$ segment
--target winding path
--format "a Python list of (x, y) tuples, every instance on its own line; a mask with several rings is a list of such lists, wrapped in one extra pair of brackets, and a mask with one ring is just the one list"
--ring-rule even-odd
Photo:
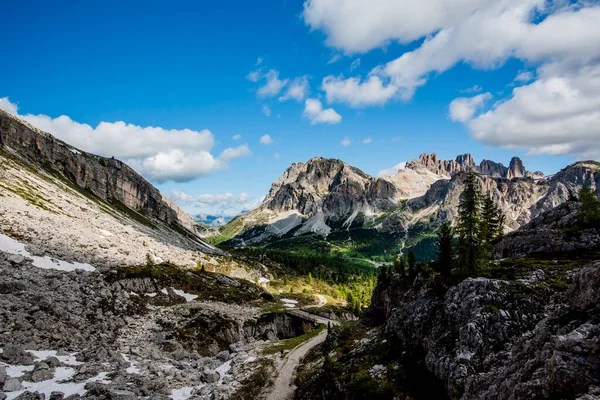
[[(323, 342), (327, 336), (327, 330), (323, 330), (315, 337), (299, 345), (288, 353), (280, 362), (278, 369), (278, 374), (270, 394), (268, 395), (267, 400), (290, 400), (296, 388), (294, 384), (294, 373), (303, 357), (314, 347)], [(291, 310), (287, 312), (295, 316), (322, 324), (326, 324), (339, 325), (338, 321), (328, 319), (299, 310)]]

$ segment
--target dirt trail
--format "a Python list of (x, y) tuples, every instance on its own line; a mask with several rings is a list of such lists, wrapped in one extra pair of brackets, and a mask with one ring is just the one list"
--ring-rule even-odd
[(295, 348), (284, 358), (283, 362), (280, 366), (278, 375), (274, 384), (271, 392), (267, 398), (267, 400), (290, 400), (296, 388), (293, 383), (294, 373), (301, 360), (308, 352), (311, 349), (326, 340), (327, 334), (327, 330), (322, 330), (318, 335)]
[[(277, 369), (278, 374), (272, 389), (266, 400), (290, 400), (296, 388), (294, 384), (294, 373), (303, 358), (312, 348), (325, 341), (327, 334), (326, 329), (313, 338), (301, 344), (289, 352), (279, 364)], [(294, 315), (305, 314), (306, 318), (318, 323), (323, 324), (339, 325), (338, 321), (327, 319), (319, 316), (313, 315), (301, 310), (293, 310)], [(320, 300), (325, 299), (320, 296)]]

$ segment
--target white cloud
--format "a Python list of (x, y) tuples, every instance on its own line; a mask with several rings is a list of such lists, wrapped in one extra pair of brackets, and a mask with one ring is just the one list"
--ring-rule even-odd
[(348, 137), (345, 137), (341, 142), (342, 146), (347, 147), (351, 145), (352, 144), (352, 140)]
[(463, 61), (478, 69), (495, 69), (512, 56), (528, 63), (552, 62), (556, 61), (586, 63), (594, 62), (600, 52), (600, 7), (595, 2), (585, 1), (580, 2), (533, 0), (410, 0), (391, 2), (387, 0), (307, 0), (304, 4), (303, 20), (312, 28), (324, 31), (328, 45), (348, 53), (361, 52), (384, 46), (391, 41), (410, 43), (420, 39), (425, 39), (415, 50), (406, 52), (398, 58), (372, 70), (370, 75), (376, 75), (385, 80), (384, 86), (397, 87), (402, 99), (410, 99), (417, 88), (425, 84), (431, 73), (442, 73)]
[(233, 136), (232, 135), (232, 140), (236, 141), (241, 140), (242, 136), (243, 135), (237, 134)]
[(482, 109), (486, 101), (490, 100), (493, 96), (489, 93), (485, 93), (469, 98), (464, 97), (455, 99), (451, 102), (449, 107), (450, 119), (454, 121), (466, 122), (471, 119), (478, 110)]
[(280, 158), (280, 154), (278, 153), (274, 153), (273, 158), (277, 160), (278, 159)]
[(266, 134), (262, 136), (261, 135), (260, 142), (262, 144), (268, 145), (270, 144), (274, 141), (273, 140), (270, 135)]
[(464, 89), (459, 90), (460, 93), (469, 94), (474, 93), (478, 93), (482, 91), (483, 89), (482, 87), (478, 85), (474, 85), (474, 86)]
[(378, 176), (379, 177), (390, 177), (396, 175), (399, 171), (404, 169), (405, 168), (407, 163), (406, 162), (402, 162), (398, 164), (390, 168), (389, 168), (379, 171)]
[(308, 78), (305, 76), (296, 78), (291, 82), (286, 91), (284, 95), (279, 98), (279, 101), (285, 101), (291, 99), (293, 99), (300, 102), (304, 100), (308, 94), (309, 86)]
[(514, 80), (515, 82), (524, 83), (529, 82), (533, 80), (534, 76), (533, 72), (529, 71), (520, 71), (517, 75)]
[(257, 58), (257, 60), (255, 64), (257, 66), (261, 65), (263, 62), (263, 58), (259, 58), (261, 57)]
[(514, 149), (528, 149), (531, 155), (571, 155), (581, 158), (600, 158), (600, 65), (586, 66), (574, 69), (558, 63), (541, 66), (537, 71), (538, 79), (527, 85), (514, 88), (510, 99), (495, 104), (488, 110), (463, 121), (469, 128), (473, 137), (489, 145), (499, 146)]
[(4, 98), (0, 98), (0, 108), (1, 108), (7, 111), (12, 114), (17, 115), (18, 115), (18, 106), (10, 101), (8, 97), (2, 97)]
[(238, 195), (234, 195), (230, 193), (218, 194), (202, 194), (198, 196), (193, 196), (189, 195), (184, 192), (176, 190), (172, 190), (169, 196), (169, 198), (190, 213), (202, 213), (219, 216), (221, 215), (228, 216), (234, 216), (239, 214), (243, 211), (250, 210), (260, 205), (264, 197), (253, 197), (243, 192)]
[(341, 77), (328, 76), (323, 79), (322, 88), (326, 93), (327, 102), (332, 103), (337, 102), (347, 104), (352, 107), (356, 108), (383, 104), (393, 97), (397, 91), (396, 87), (389, 85), (385, 86), (380, 78), (376, 76), (369, 77), (367, 81), (361, 82), (360, 78), (352, 78), (344, 79)]
[(272, 69), (271, 68), (264, 76), (266, 83), (258, 89), (257, 94), (261, 97), (271, 97), (275, 96), (280, 93), (284, 86), (286, 86), (289, 80), (290, 79), (279, 79), (279, 71)]
[(258, 82), (261, 78), (262, 77), (260, 68), (257, 70), (249, 72), (246, 76), (246, 79), (252, 82)]
[(335, 63), (340, 60), (342, 56), (338, 53), (336, 53), (327, 61), (326, 65), (329, 65)]
[(253, 155), (249, 148), (247, 144), (246, 144), (233, 148), (227, 148), (220, 154), (219, 159), (225, 162), (228, 162), (233, 159)]
[(362, 142), (364, 144), (369, 144), (373, 142), (373, 139), (370, 137), (363, 139)]
[(317, 99), (307, 99), (305, 102), (304, 116), (310, 120), (312, 125), (321, 123), (332, 124), (337, 124), (341, 122), (342, 118), (333, 108), (323, 109), (322, 103)]
[(360, 67), (361, 63), (361, 59), (360, 58), (356, 58), (351, 64), (349, 68), (351, 72), (352, 71), (359, 67)]
[(268, 117), (271, 115), (271, 110), (269, 106), (267, 105), (263, 105), (262, 110), (263, 114)]
[[(95, 127), (74, 121), (65, 115), (54, 118), (45, 115), (36, 115), (29, 114), (18, 116), (41, 130), (48, 132), (71, 145), (85, 151), (108, 157), (113, 156), (123, 160), (148, 179), (158, 182), (163, 182), (168, 180), (185, 181), (208, 175), (217, 170), (226, 168), (226, 160), (214, 157), (211, 152), (215, 142), (213, 134), (208, 130), (196, 131), (189, 129), (166, 129), (159, 127), (143, 127), (119, 121), (115, 122), (101, 122)], [(18, 107), (6, 98), (1, 98), (0, 106), (17, 115)]]

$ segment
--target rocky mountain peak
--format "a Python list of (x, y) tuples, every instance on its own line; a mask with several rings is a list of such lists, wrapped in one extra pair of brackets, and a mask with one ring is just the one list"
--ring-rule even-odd
[(523, 164), (522, 160), (518, 157), (513, 157), (510, 161), (509, 165), (509, 169), (510, 173), (513, 176), (509, 176), (509, 178), (516, 178), (525, 177), (527, 172)]

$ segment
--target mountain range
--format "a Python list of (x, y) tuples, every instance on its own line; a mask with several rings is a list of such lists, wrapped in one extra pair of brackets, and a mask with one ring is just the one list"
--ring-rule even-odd
[(453, 220), (457, 213), (465, 170), (471, 169), (477, 172), (483, 195), (491, 197), (506, 215), (505, 231), (510, 232), (524, 225), (542, 213), (556, 207), (576, 195), (584, 183), (600, 189), (600, 162), (584, 161), (573, 163), (551, 177), (539, 172), (528, 171), (519, 157), (513, 157), (507, 167), (495, 161), (483, 160), (477, 165), (470, 154), (462, 154), (451, 160), (442, 160), (433, 152), (406, 163), (391, 176), (374, 177), (337, 159), (313, 158), (304, 163), (294, 163), (274, 182), (261, 205), (248, 213), (235, 218), (208, 239), (215, 243), (224, 243), (231, 246), (264, 246), (278, 249), (301, 248), (327, 245), (331, 251), (382, 261), (389, 261), (397, 254), (412, 248), (422, 261), (432, 258), (431, 245), (436, 230), (444, 221)]

